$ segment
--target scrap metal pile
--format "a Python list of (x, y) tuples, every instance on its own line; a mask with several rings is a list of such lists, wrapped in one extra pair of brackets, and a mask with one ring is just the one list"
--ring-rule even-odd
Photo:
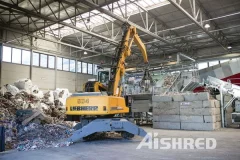
[(43, 92), (38, 89), (38, 87), (32, 84), (31, 80), (27, 79), (22, 79), (11, 85), (7, 84), (1, 88), (0, 99), (0, 125), (3, 125), (5, 128), (5, 143), (6, 149), (12, 149), (16, 148), (21, 151), (24, 150), (31, 150), (49, 147), (56, 147), (70, 145), (63, 140), (70, 136), (73, 131), (72, 129), (73, 123), (64, 121), (65, 117), (65, 104), (66, 98), (71, 95), (67, 89), (57, 89), (54, 91), (49, 91), (43, 94)]

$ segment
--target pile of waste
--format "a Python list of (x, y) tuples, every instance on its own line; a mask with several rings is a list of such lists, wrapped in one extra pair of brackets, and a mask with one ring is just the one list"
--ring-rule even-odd
[(163, 88), (167, 88), (171, 86), (176, 78), (176, 75), (167, 75), (164, 79), (163, 86), (162, 84)]
[[(66, 98), (71, 95), (67, 89), (57, 89), (54, 91), (48, 91), (44, 93), (35, 85), (33, 85), (31, 79), (22, 79), (17, 81), (12, 85), (8, 84), (4, 85), (1, 89), (0, 98), (0, 126), (5, 126), (5, 143), (6, 149), (12, 149), (16, 148), (21, 151), (24, 150), (31, 150), (44, 148), (49, 147), (56, 147), (65, 146), (70, 145), (63, 140), (70, 136), (73, 131), (71, 128), (73, 127), (73, 122), (64, 121), (65, 117), (65, 106)], [(62, 139), (62, 142), (58, 141)]]
[(35, 123), (31, 123), (31, 124), (20, 129), (18, 134), (18, 138), (19, 144), (18, 142), (17, 149), (20, 151), (30, 150), (46, 148), (53, 147), (58, 147), (69, 146), (70, 143), (66, 141), (66, 138), (72, 134), (73, 129), (69, 129), (68, 127), (62, 125), (50, 124), (40, 125)]

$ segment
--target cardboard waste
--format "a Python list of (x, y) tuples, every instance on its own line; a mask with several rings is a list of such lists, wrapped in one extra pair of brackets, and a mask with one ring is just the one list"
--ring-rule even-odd
[(65, 141), (67, 137), (69, 137), (73, 131), (73, 122), (64, 121), (65, 117), (65, 102), (67, 97), (70, 96), (68, 89), (58, 89), (55, 91), (49, 91), (43, 94), (36, 85), (33, 85), (31, 79), (22, 79), (15, 82), (14, 85), (6, 84), (1, 88), (0, 99), (0, 126), (5, 126), (5, 143), (6, 149), (16, 149), (20, 151), (32, 150), (51, 147), (56, 147), (67, 146), (70, 144)]

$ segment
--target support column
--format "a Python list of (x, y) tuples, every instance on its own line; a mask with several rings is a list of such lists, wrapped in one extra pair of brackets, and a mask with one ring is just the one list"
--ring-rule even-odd
[(224, 98), (222, 88), (220, 88), (220, 95), (221, 103), (220, 101), (221, 107), (221, 114), (222, 128), (226, 127), (224, 125), (224, 123), (225, 119), (223, 118), (225, 117), (224, 114)]
[(54, 87), (56, 90), (57, 86), (57, 68), (58, 60), (56, 54), (55, 56), (55, 76)]
[(29, 77), (32, 81), (32, 77), (33, 71), (32, 72), (33, 65), (33, 39), (31, 36), (30, 41), (30, 73)]
[(77, 59), (75, 59), (75, 92), (77, 92), (77, 88), (78, 84), (77, 79), (78, 81), (78, 76), (77, 72), (78, 74), (77, 69)]
[(0, 43), (0, 86), (2, 86), (2, 66), (3, 52), (3, 45), (4, 44)]

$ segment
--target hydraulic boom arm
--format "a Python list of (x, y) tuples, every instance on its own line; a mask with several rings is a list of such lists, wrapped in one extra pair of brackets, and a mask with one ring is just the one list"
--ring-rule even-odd
[(144, 63), (148, 64), (148, 58), (145, 45), (143, 43), (137, 33), (136, 28), (127, 24), (124, 24), (123, 27), (123, 36), (119, 46), (118, 47), (116, 51), (115, 59), (113, 61), (111, 69), (111, 75), (108, 87), (108, 95), (119, 96), (121, 96), (121, 86), (120, 81), (123, 76), (125, 73), (125, 59), (129, 56), (131, 55), (131, 48), (133, 41), (137, 44), (138, 47), (141, 51), (144, 61)]

